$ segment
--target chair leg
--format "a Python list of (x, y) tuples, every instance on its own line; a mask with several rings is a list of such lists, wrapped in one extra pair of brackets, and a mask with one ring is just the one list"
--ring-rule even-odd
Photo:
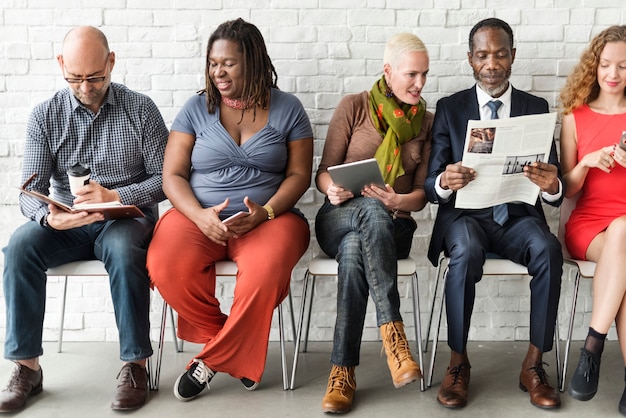
[(289, 390), (289, 380), (287, 366), (285, 346), (284, 327), (283, 314), (282, 303), (277, 306), (278, 312), (279, 333), (280, 339), (281, 361), (282, 372), (283, 386), (283, 390)]
[(308, 348), (308, 344), (310, 327), (312, 309), (312, 305), (314, 296), (316, 277), (311, 275), (311, 283), (310, 287), (311, 287), (308, 305), (308, 309), (306, 325), (305, 329), (304, 342), (303, 348), (302, 352), (307, 352)]
[(290, 313), (292, 336), (294, 344), (295, 345), (296, 326), (294, 314), (293, 304), (293, 300), (292, 296), (291, 291), (289, 291), (288, 296), (289, 309)]
[[(156, 364), (153, 373), (150, 374), (150, 388), (155, 391), (158, 390), (160, 378), (160, 374), (162, 363), (162, 359), (164, 344), (164, 337), (167, 319), (167, 315), (168, 307), (172, 313), (172, 309), (164, 300), (163, 302), (162, 315), (161, 320), (159, 338), (157, 352)], [(173, 314), (172, 317), (172, 322), (173, 320)]]
[(430, 330), (431, 330), (434, 313), (437, 292), (439, 287), (440, 275), (442, 271), (442, 264), (445, 260), (445, 257), (441, 256), (439, 260), (436, 274), (436, 278), (435, 287), (433, 291), (432, 302), (431, 302), (429, 318), (427, 325), (426, 331), (426, 335), (424, 341), (424, 353), (428, 352), (428, 346), (430, 334)]
[[(164, 301), (165, 306), (169, 308), (172, 333), (173, 341), (175, 345), (176, 352), (181, 353), (179, 352), (183, 352), (183, 340), (180, 341), (180, 345), (176, 332), (176, 325), (174, 313), (173, 308), (170, 306)], [(163, 323), (162, 326), (166, 326)], [(164, 316), (167, 314), (163, 314)]]
[(422, 369), (422, 376), (420, 380), (420, 390), (425, 392), (425, 380), (423, 370), (423, 364), (424, 366), (423, 357), (422, 343), (421, 320), (421, 314), (419, 296), (418, 277), (416, 272), (412, 277), (412, 288), (414, 308), (414, 322), (416, 337), (417, 348), (420, 368)]
[(554, 332), (555, 344), (556, 367), (557, 381), (557, 387), (559, 390), (562, 385), (561, 380), (562, 376), (561, 371), (561, 366), (560, 343), (560, 336), (558, 315), (555, 326), (555, 334)]
[(64, 327), (64, 321), (66, 302), (67, 292), (67, 288), (68, 276), (63, 276), (63, 293), (60, 314), (59, 327), (58, 348), (57, 352), (60, 353), (62, 352), (62, 347)]
[(560, 380), (561, 384), (559, 389), (562, 393), (565, 387), (567, 367), (572, 336), (573, 330), (573, 326), (577, 301), (577, 297), (579, 289), (580, 279), (580, 271), (576, 273), (574, 288), (572, 299), (572, 305), (569, 322), (567, 335), (566, 339), (562, 370), (562, 376)]
[(432, 383), (436, 357), (437, 347), (442, 316), (445, 299), (445, 290), (448, 270), (446, 266), (443, 275), (441, 287), (442, 287), (442, 292), (440, 304), (438, 312), (438, 317), (434, 331), (432, 346), (431, 351), (432, 349), (431, 357), (427, 387), (431, 387)]
[(290, 383), (290, 389), (294, 391), (295, 385), (295, 380), (298, 360), (300, 347), (301, 337), (303, 325), (305, 311), (305, 307), (307, 298), (307, 291), (310, 273), (307, 269), (303, 281), (303, 286), (302, 293), (300, 310), (296, 334), (295, 338), (294, 361), (293, 359), (292, 373)]

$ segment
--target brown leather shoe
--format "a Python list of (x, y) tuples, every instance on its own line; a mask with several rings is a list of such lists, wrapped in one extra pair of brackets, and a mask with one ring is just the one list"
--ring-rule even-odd
[(356, 390), (355, 371), (355, 367), (346, 367), (333, 365), (329, 377), (327, 390), (322, 402), (322, 411), (328, 413), (346, 413), (351, 410), (355, 391)]
[(546, 372), (543, 367), (544, 362), (539, 362), (534, 366), (521, 371), (520, 376), (520, 381), (519, 386), (521, 390), (530, 392), (530, 401), (534, 406), (545, 409), (549, 409), (558, 408), (561, 404), (559, 392), (549, 384)]
[(448, 368), (438, 392), (437, 399), (440, 404), (448, 408), (460, 408), (466, 406), (468, 395), (468, 389), (470, 378), (470, 369), (471, 367), (469, 363), (463, 363), (456, 366)]
[(137, 409), (144, 405), (148, 397), (148, 378), (146, 369), (138, 364), (132, 363), (128, 363), (123, 366), (118, 375), (119, 382), (115, 396), (110, 407), (114, 410), (132, 410)]
[(36, 395), (42, 392), (43, 373), (41, 368), (37, 371), (31, 369), (25, 366), (15, 362), (16, 366), (13, 371), (11, 378), (7, 386), (0, 394), (0, 412), (14, 412), (24, 407), (28, 398)]
[(392, 377), (393, 383), (396, 388), (400, 388), (421, 378), (422, 374), (419, 366), (413, 359), (404, 330), (403, 324), (400, 320), (383, 324), (380, 328), (383, 345), (383, 349), (386, 354), (388, 366)]

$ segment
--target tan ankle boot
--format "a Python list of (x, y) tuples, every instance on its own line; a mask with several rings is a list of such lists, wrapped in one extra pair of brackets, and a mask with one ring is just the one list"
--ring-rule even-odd
[(383, 347), (387, 357), (388, 366), (390, 370), (394, 386), (399, 388), (417, 380), (423, 376), (419, 367), (412, 357), (407, 339), (404, 330), (403, 323), (399, 321), (385, 323), (380, 327)]
[(328, 382), (327, 390), (322, 402), (322, 411), (328, 413), (345, 413), (350, 411), (352, 406), (354, 395), (356, 389), (355, 372), (355, 367), (346, 367), (333, 365), (330, 374)]

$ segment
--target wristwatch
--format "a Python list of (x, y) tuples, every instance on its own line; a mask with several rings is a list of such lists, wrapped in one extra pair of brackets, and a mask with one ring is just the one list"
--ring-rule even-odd
[(53, 230), (57, 230), (49, 224), (47, 220), (47, 218), (50, 213), (48, 213), (42, 218), (41, 223), (41, 225), (46, 228)]
[(274, 219), (275, 217), (275, 215), (273, 209), (270, 205), (267, 204), (262, 207), (266, 210), (267, 214), (267, 219), (270, 220)]

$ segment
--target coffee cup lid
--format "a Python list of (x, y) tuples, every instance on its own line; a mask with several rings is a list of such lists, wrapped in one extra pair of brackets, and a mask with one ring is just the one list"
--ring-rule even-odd
[(88, 165), (79, 163), (78, 162), (73, 165), (67, 170), (67, 174), (73, 176), (78, 177), (88, 175), (91, 173), (90, 167)]

